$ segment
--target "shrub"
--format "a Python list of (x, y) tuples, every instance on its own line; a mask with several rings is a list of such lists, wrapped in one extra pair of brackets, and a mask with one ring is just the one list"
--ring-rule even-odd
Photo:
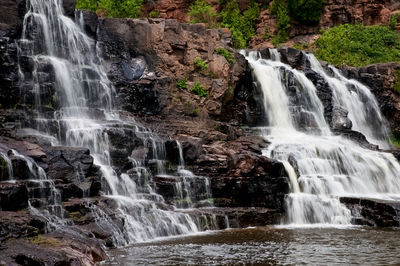
[(194, 61), (195, 66), (200, 70), (204, 72), (204, 71), (208, 70), (209, 67), (208, 64), (203, 61), (200, 57), (196, 57)]
[(212, 6), (208, 5), (205, 0), (197, 0), (191, 5), (190, 6), (190, 11), (188, 14), (190, 18), (190, 22), (193, 23), (203, 23), (207, 24), (208, 27), (216, 27), (217, 25), (217, 15), (215, 11), (213, 10)]
[(177, 80), (176, 84), (177, 88), (181, 90), (189, 88), (188, 87), (188, 86), (186, 78), (182, 79)]
[(195, 93), (195, 94), (200, 96), (201, 97), (207, 97), (209, 96), (209, 92), (198, 82), (195, 82), (191, 90), (191, 92)]
[(220, 55), (224, 57), (225, 57), (226, 60), (230, 63), (234, 63), (235, 61), (235, 60), (232, 55), (229, 51), (223, 48), (217, 48), (215, 51), (215, 53)]
[(291, 17), (298, 21), (306, 24), (313, 25), (317, 24), (320, 20), (321, 14), (322, 16), (323, 7), (325, 0), (288, 0), (288, 10)]
[(272, 2), (271, 9), (271, 14), (276, 16), (277, 18), (277, 24), (278, 32), (277, 34), (271, 41), (275, 46), (280, 43), (286, 42), (288, 40), (290, 27), (290, 18), (287, 3), (282, 0), (275, 0)]
[(321, 60), (324, 60), (334, 65), (338, 65), (345, 64), (358, 67), (370, 64), (396, 61), (400, 61), (400, 36), (394, 31), (385, 26), (363, 26), (359, 24), (354, 25), (348, 24), (338, 26), (334, 27), (322, 33), (321, 37), (316, 42), (317, 48), (315, 52), (316, 56)]
[(251, 1), (247, 10), (242, 15), (237, 2), (235, 1), (229, 1), (224, 8), (220, 14), (221, 22), (222, 26), (230, 29), (232, 33), (233, 44), (235, 48), (242, 48), (246, 47), (247, 43), (255, 33), (255, 24), (260, 12), (258, 5), (255, 1)]
[(76, 9), (84, 9), (89, 10), (95, 12), (97, 9), (98, 0), (77, 0), (76, 3)]
[(399, 14), (395, 14), (391, 16), (389, 22), (389, 28), (392, 30), (396, 30), (396, 27), (398, 23)]
[(148, 14), (150, 15), (147, 15), (151, 18), (158, 18), (160, 14), (160, 11), (157, 9), (153, 10)]
[(85, 9), (98, 12), (102, 12), (105, 16), (110, 17), (130, 17), (132, 18), (137, 17), (140, 15), (142, 7), (144, 0), (77, 0), (76, 4), (76, 8), (81, 9)]

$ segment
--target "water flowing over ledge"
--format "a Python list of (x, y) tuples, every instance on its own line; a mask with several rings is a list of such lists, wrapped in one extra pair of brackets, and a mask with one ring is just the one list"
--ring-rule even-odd
[[(113, 110), (113, 99), (115, 92), (103, 68), (101, 59), (98, 55), (98, 44), (86, 35), (82, 28), (84, 18), (77, 13), (78, 24), (63, 14), (62, 1), (56, 0), (27, 0), (27, 12), (24, 18), (22, 37), (19, 43), (19, 56), (21, 61), (28, 57), (35, 65), (31, 76), (26, 76), (20, 71), (20, 85), (32, 84), (37, 110), (36, 125), (40, 135), (46, 137), (56, 146), (62, 145), (66, 146), (88, 148), (94, 158), (94, 163), (99, 166), (107, 189), (101, 193), (115, 202), (115, 217), (111, 217), (94, 204), (87, 204), (95, 219), (97, 225), (112, 234), (114, 244), (119, 246), (165, 236), (193, 233), (199, 231), (198, 224), (190, 215), (166, 205), (163, 197), (154, 191), (153, 173), (144, 164), (142, 159), (129, 157), (131, 167), (121, 173), (112, 166), (109, 130), (129, 130), (147, 147), (152, 149), (153, 160), (156, 162), (158, 175), (165, 174), (163, 162), (165, 157), (164, 142), (149, 130), (134, 121), (128, 122), (120, 119), (118, 113)], [(205, 180), (204, 188), (205, 198), (210, 197), (207, 179), (195, 176), (184, 168), (182, 156), (178, 172), (184, 182), (176, 182), (176, 193), (182, 207), (191, 207), (191, 189), (189, 180)], [(40, 97), (44, 89), (41, 83), (43, 72), (46, 68), (53, 73), (56, 86), (53, 102), (57, 107), (52, 116), (39, 109), (43, 104)], [(32, 211), (45, 216), (52, 215), (58, 217), (57, 221), (65, 221), (61, 213), (44, 213), (32, 206)], [(120, 230), (114, 221), (124, 221), (124, 226)], [(54, 228), (59, 228), (66, 222), (60, 222), (58, 227), (56, 223)]]
[[(243, 52), (252, 67), (255, 83), (262, 90), (268, 124), (262, 131), (264, 137), (272, 143), (264, 152), (266, 156), (283, 161), (291, 182), (291, 192), (286, 198), (287, 218), (283, 223), (294, 227), (316, 225), (350, 225), (357, 213), (353, 213), (340, 201), (340, 197), (372, 198), (387, 200), (398, 200), (400, 191), (400, 165), (392, 154), (363, 148), (360, 144), (332, 133), (325, 119), (323, 105), (317, 95), (316, 88), (305, 74), (281, 62), (279, 54), (276, 50), (270, 50), (271, 59), (263, 59), (259, 52)], [(383, 148), (390, 147), (388, 129), (375, 99), (367, 87), (353, 80), (346, 79), (337, 69), (330, 67), (331, 73), (327, 73), (313, 55), (307, 53), (305, 56), (313, 71), (319, 74), (328, 84), (332, 92), (334, 108), (340, 108), (349, 118), (342, 117), (343, 126), (365, 134), (369, 141)]]

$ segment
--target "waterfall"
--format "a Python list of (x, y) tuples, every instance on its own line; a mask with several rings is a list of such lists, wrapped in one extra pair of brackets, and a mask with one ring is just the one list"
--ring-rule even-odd
[[(189, 170), (185, 169), (185, 163), (183, 155), (183, 151), (181, 143), (177, 140), (176, 142), (179, 154), (179, 162), (178, 169), (179, 181), (175, 183), (175, 193), (176, 197), (175, 204), (178, 208), (193, 208), (197, 205), (201, 205), (203, 207), (213, 207), (213, 203), (209, 201), (212, 197), (211, 192), (209, 178), (201, 176), (197, 176)], [(214, 226), (216, 223), (215, 218), (211, 218), (211, 222)], [(210, 229), (214, 227), (211, 226)]]
[(333, 76), (329, 76), (318, 61), (313, 54), (306, 54), (306, 56), (311, 65), (312, 70), (320, 74), (328, 83), (333, 92), (334, 105), (344, 107), (349, 112), (348, 115), (353, 124), (352, 129), (363, 133), (369, 142), (378, 145), (382, 148), (390, 148), (389, 142), (390, 140), (387, 123), (381, 113), (377, 101), (370, 91), (366, 86), (355, 80), (348, 79), (341, 74), (340, 71), (332, 66), (328, 68), (333, 72)]
[[(349, 225), (352, 217), (350, 210), (339, 201), (342, 196), (376, 198), (381, 199), (398, 200), (400, 191), (400, 165), (393, 155), (389, 153), (366, 149), (359, 144), (348, 139), (333, 134), (325, 121), (323, 106), (316, 93), (316, 88), (310, 80), (301, 72), (281, 62), (276, 50), (272, 50), (273, 60), (262, 59), (258, 52), (249, 52), (246, 57), (252, 69), (255, 81), (263, 94), (268, 124), (263, 131), (264, 137), (272, 144), (262, 153), (283, 162), (291, 183), (291, 193), (286, 197), (287, 219), (283, 222), (294, 226), (315, 225)], [(344, 78), (339, 71), (331, 67), (333, 74), (327, 74), (312, 55), (307, 55), (313, 70), (321, 75), (327, 82), (334, 96), (333, 104), (339, 105), (349, 110), (349, 117), (353, 123), (353, 129), (366, 134), (369, 140), (384, 146), (390, 146), (386, 142), (388, 130), (383, 126), (384, 122), (375, 99), (367, 87), (355, 81)], [(375, 125), (379, 125), (382, 129), (377, 129)]]
[[(135, 131), (135, 134), (143, 140), (145, 146), (152, 146), (153, 156), (157, 163), (159, 173), (163, 173), (163, 164), (164, 144), (149, 130), (131, 121), (123, 121), (113, 109), (113, 96), (115, 92), (103, 69), (101, 58), (97, 55), (98, 48), (96, 42), (87, 36), (79, 25), (63, 14), (62, 0), (27, 0), (27, 12), (24, 18), (22, 37), (19, 43), (20, 60), (30, 59), (33, 66), (32, 76), (21, 74), (21, 87), (32, 83), (32, 91), (35, 96), (35, 105), (37, 110), (37, 117), (35, 121), (38, 130), (52, 140), (52, 144), (88, 148), (94, 158), (94, 163), (99, 165), (109, 190), (103, 192), (105, 196), (112, 199), (116, 202), (115, 216), (112, 220), (104, 211), (93, 205), (89, 205), (100, 227), (112, 231), (116, 245), (121, 245), (148, 240), (157, 237), (197, 232), (198, 228), (190, 216), (166, 206), (162, 197), (154, 192), (151, 172), (139, 160), (130, 157), (133, 167), (120, 175), (114, 170), (110, 153), (110, 138), (107, 130), (125, 127)], [(44, 77), (54, 79), (55, 91), (50, 90), (43, 81)], [(124, 221), (122, 233), (113, 222), (114, 218)], [(82, 25), (82, 16), (78, 21)]]

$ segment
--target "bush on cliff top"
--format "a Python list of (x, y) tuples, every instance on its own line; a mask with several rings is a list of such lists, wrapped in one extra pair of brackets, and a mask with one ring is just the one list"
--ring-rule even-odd
[(212, 6), (208, 5), (206, 1), (204, 0), (197, 0), (191, 5), (190, 6), (190, 11), (188, 14), (190, 18), (190, 23), (204, 23), (209, 27), (217, 27), (217, 15), (215, 11), (213, 10)]
[(105, 16), (110, 17), (134, 18), (140, 15), (143, 3), (146, 0), (76, 0), (76, 9), (84, 9), (100, 13)]
[(235, 48), (244, 48), (247, 44), (251, 37), (255, 35), (255, 25), (257, 20), (260, 13), (260, 10), (257, 3), (255, 1), (251, 1), (247, 10), (242, 14), (236, 1), (229, 1), (224, 8), (220, 14), (221, 21), (221, 25), (230, 29), (232, 33), (233, 44)]
[(325, 0), (288, 0), (288, 10), (291, 17), (297, 21), (305, 24), (312, 25), (318, 24), (320, 20), (321, 14), (322, 16), (323, 7)]
[(365, 26), (358, 24), (354, 25), (348, 24), (338, 26), (334, 27), (324, 32), (320, 38), (316, 41), (317, 48), (315, 52), (318, 59), (326, 61), (331, 64), (336, 65), (346, 64), (352, 66), (361, 67), (369, 64), (400, 61), (400, 37), (396, 32), (385, 26)]

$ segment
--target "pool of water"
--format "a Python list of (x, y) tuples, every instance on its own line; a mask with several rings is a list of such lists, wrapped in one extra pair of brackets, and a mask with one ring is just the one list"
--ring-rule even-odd
[(236, 229), (204, 233), (195, 235), (158, 240), (151, 242), (138, 244), (122, 249), (109, 250), (110, 259), (101, 265), (233, 265), (243, 264), (258, 265), (338, 265), (358, 264), (363, 265), (386, 265), (393, 264), (400, 265), (400, 229), (376, 229), (357, 227), (343, 229), (333, 228), (321, 228), (293, 229), (270, 227), (256, 227), (258, 228)]

